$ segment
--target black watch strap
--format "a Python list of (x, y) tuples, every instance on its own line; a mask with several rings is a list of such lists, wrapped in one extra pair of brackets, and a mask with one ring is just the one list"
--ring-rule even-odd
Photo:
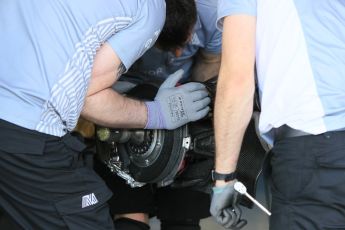
[(236, 172), (234, 172), (226, 174), (217, 173), (215, 170), (212, 170), (211, 173), (211, 177), (213, 181), (220, 180), (222, 180), (226, 182), (229, 181), (234, 180), (236, 177)]

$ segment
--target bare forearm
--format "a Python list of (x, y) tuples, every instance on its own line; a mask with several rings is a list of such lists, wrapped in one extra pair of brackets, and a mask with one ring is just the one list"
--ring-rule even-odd
[(250, 120), (252, 114), (254, 87), (251, 87), (251, 83), (236, 82), (232, 82), (227, 79), (220, 77), (218, 84), (215, 108), (215, 121), (216, 155), (215, 166), (217, 172), (229, 173), (235, 171), (243, 137), (247, 126)]
[(97, 93), (87, 97), (85, 101), (84, 107), (81, 115), (88, 120), (93, 122), (96, 124), (108, 127), (121, 128), (144, 128), (146, 124), (147, 118), (147, 111), (146, 106), (143, 102), (126, 97), (119, 94), (111, 88), (107, 88)]
[(194, 81), (204, 82), (213, 77), (218, 76), (219, 70), (220, 69), (221, 55), (219, 54), (213, 54), (207, 53), (201, 50), (198, 54), (193, 68), (192, 70), (192, 74), (191, 79)]
[(217, 91), (215, 109), (216, 166), (217, 171), (225, 173), (233, 172), (236, 168), (238, 158), (244, 134), (252, 114), (254, 90), (255, 89), (254, 76), (255, 48), (255, 29), (256, 21), (255, 17), (243, 15), (230, 16), (225, 18), (224, 23), (222, 53), (222, 60), (220, 72), (217, 85)]

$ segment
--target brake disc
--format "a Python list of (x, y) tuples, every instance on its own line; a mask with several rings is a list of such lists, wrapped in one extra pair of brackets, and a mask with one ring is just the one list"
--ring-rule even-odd
[[(165, 186), (173, 182), (174, 178), (178, 171), (186, 152), (190, 147), (190, 136), (188, 132), (188, 126), (186, 125), (174, 130), (149, 130), (141, 129), (134, 130), (116, 129), (112, 129), (101, 127), (97, 127), (97, 152), (101, 160), (107, 164), (109, 168), (127, 181), (133, 187), (142, 185), (144, 183), (156, 183), (160, 186)], [(143, 84), (135, 87), (125, 94), (130, 97), (144, 99), (149, 99), (153, 98), (157, 91), (157, 87), (149, 84)]]

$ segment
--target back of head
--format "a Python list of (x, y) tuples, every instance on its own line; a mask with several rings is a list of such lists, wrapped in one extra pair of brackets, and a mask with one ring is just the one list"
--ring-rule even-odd
[(160, 35), (157, 41), (158, 47), (164, 50), (169, 50), (183, 47), (186, 43), (191, 35), (194, 26), (196, 21), (197, 15), (195, 0), (166, 0), (166, 20), (164, 26)]

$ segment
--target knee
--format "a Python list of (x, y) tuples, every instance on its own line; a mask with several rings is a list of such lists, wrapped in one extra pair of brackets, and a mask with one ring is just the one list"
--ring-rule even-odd
[(140, 221), (135, 220), (127, 218), (118, 218), (120, 219), (116, 219), (114, 222), (115, 229), (120, 230), (148, 230), (151, 228), (147, 224)]

